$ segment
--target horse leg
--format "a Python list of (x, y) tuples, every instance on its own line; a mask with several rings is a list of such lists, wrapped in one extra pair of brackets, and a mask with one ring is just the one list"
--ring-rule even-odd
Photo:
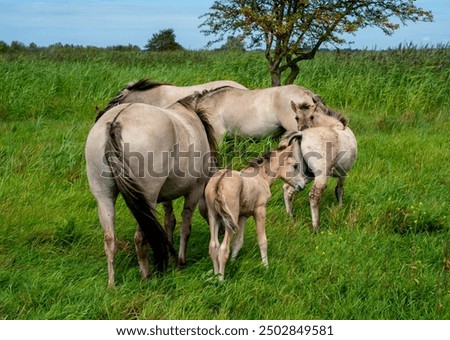
[(265, 229), (266, 210), (264, 206), (260, 207), (258, 207), (255, 211), (254, 216), (256, 224), (257, 237), (261, 255), (263, 265), (268, 267), (267, 245), (267, 239)]
[(117, 195), (113, 194), (106, 194), (103, 192), (95, 192), (94, 195), (97, 201), (98, 207), (98, 214), (100, 223), (104, 232), (104, 248), (107, 259), (108, 269), (108, 282), (109, 286), (114, 286), (115, 282), (114, 262), (114, 258), (116, 251), (116, 247), (115, 224), (114, 220), (115, 218), (115, 212), (114, 208)]
[(204, 195), (202, 195), (199, 200), (198, 203), (198, 209), (201, 215), (207, 223), (208, 221), (209, 223), (208, 210), (206, 202)]
[(220, 243), (218, 238), (219, 224), (220, 224), (217, 218), (218, 217), (213, 214), (213, 212), (209, 212), (208, 216), (209, 220), (210, 233), (209, 254), (213, 263), (214, 270), (214, 274), (218, 274), (219, 272), (219, 258), (218, 260), (219, 249)]
[(180, 242), (178, 258), (178, 262), (179, 266), (185, 265), (186, 261), (187, 243), (189, 239), (191, 231), (192, 219), (193, 213), (195, 209), (197, 203), (200, 197), (202, 196), (204, 187), (202, 186), (198, 186), (185, 197), (184, 206), (182, 214), (182, 222), (180, 230)]
[(326, 186), (327, 179), (326, 176), (322, 176), (316, 178), (309, 194), (310, 205), (311, 211), (313, 230), (317, 232), (320, 228), (319, 205), (322, 193)]
[(338, 180), (337, 185), (335, 189), (335, 194), (339, 205), (341, 206), (342, 204), (344, 192), (344, 189), (345, 177), (339, 177)]
[(292, 203), (295, 190), (292, 186), (286, 183), (284, 183), (283, 188), (284, 195), (284, 199), (286, 211), (290, 216), (291, 217), (293, 217), (293, 212), (292, 214), (293, 207)]
[(231, 259), (234, 260), (237, 256), (239, 252), (243, 245), (244, 239), (244, 230), (247, 217), (243, 216), (241, 216), (238, 223), (239, 229), (233, 244), (232, 251)]
[(229, 228), (225, 228), (225, 232), (224, 237), (221, 244), (219, 248), (218, 256), (219, 268), (219, 280), (222, 281), (224, 280), (224, 275), (225, 265), (228, 259), (230, 251), (230, 245), (231, 239), (233, 235), (233, 231)]
[(172, 246), (173, 244), (173, 233), (176, 226), (176, 219), (173, 210), (172, 200), (167, 202), (163, 202), (164, 213), (165, 217), (164, 224), (167, 235), (167, 238)]
[(149, 266), (148, 253), (150, 246), (138, 224), (137, 226), (134, 238), (136, 251), (137, 256), (140, 268), (141, 276), (143, 278), (147, 278), (150, 274), (149, 270)]

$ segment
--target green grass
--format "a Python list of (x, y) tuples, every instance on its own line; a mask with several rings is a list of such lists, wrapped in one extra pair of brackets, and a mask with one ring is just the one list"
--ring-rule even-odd
[[(15, 55), (0, 55), (0, 142), (0, 318), (7, 319), (450, 319), (450, 307), (449, 168), (450, 128), (449, 49), (420, 50), (411, 48), (386, 52), (321, 53), (312, 61), (304, 62), (298, 83), (320, 94), (329, 105), (339, 108), (348, 116), (359, 143), (359, 157), (347, 181), (343, 207), (336, 206), (333, 189), (335, 181), (331, 180), (321, 202), (322, 230), (317, 235), (311, 232), (307, 190), (295, 196), (294, 222), (285, 215), (280, 181), (273, 186), (273, 196), (268, 205), (267, 226), (270, 265), (268, 270), (261, 265), (253, 221), (248, 221), (245, 244), (237, 260), (227, 266), (225, 283), (221, 284), (211, 278), (212, 264), (208, 255), (209, 229), (197, 212), (188, 249), (188, 266), (180, 271), (173, 266), (162, 276), (141, 281), (134, 249), (133, 237), (135, 223), (121, 198), (117, 205), (117, 230), (119, 249), (116, 258), (116, 289), (107, 288), (106, 258), (103, 249), (103, 233), (98, 222), (95, 202), (89, 191), (85, 174), (84, 143), (95, 116), (95, 105), (104, 106), (125, 83), (144, 77), (185, 85), (219, 79), (233, 79), (251, 88), (268, 86), (270, 81), (263, 56), (258, 53), (187, 52), (154, 54), (112, 51)], [(239, 168), (257, 154), (277, 145), (277, 139), (251, 140), (229, 138), (221, 145), (221, 152), (227, 163)], [(176, 210), (179, 219), (182, 201), (176, 201)]]

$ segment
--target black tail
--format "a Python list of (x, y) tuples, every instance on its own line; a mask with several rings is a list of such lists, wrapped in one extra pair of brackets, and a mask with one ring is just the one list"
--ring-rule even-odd
[(142, 188), (137, 181), (129, 165), (128, 160), (124, 158), (121, 133), (122, 128), (121, 124), (114, 119), (113, 123), (108, 123), (107, 134), (107, 139), (105, 147), (105, 155), (116, 184), (125, 201), (135, 218), (146, 239), (149, 243), (153, 251), (154, 262), (158, 270), (162, 271), (166, 269), (168, 261), (169, 249), (172, 254), (176, 253), (172, 246), (169, 242), (165, 231), (157, 219), (155, 211), (145, 196)]

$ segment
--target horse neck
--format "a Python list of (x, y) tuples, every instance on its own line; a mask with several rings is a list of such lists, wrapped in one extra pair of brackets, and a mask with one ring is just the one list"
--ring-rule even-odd
[(229, 98), (233, 98), (232, 91), (236, 89), (226, 86), (224, 87), (220, 87), (203, 94), (199, 99), (198, 101), (198, 105), (213, 108), (217, 105), (218, 101), (219, 102), (228, 100)]
[(167, 108), (171, 110), (183, 114), (188, 114), (192, 116), (196, 115), (194, 111), (192, 109), (188, 108), (184, 105), (178, 102), (176, 102), (174, 103)]
[(279, 159), (283, 151), (272, 151), (269, 156), (264, 158), (262, 163), (254, 165), (248, 167), (243, 170), (245, 172), (252, 172), (257, 171), (256, 176), (258, 180), (265, 183), (270, 187), (273, 182), (279, 177), (279, 168), (281, 167)]

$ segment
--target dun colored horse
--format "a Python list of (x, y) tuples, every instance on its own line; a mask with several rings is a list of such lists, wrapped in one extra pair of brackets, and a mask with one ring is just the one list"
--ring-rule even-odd
[(330, 110), (318, 95), (303, 87), (296, 85), (290, 85), (249, 90), (242, 85), (233, 81), (224, 80), (184, 87), (155, 82), (143, 79), (122, 89), (118, 95), (109, 102), (105, 109), (98, 112), (97, 120), (109, 109), (121, 103), (138, 102), (162, 107), (166, 107), (176, 101), (197, 91), (205, 93), (199, 99), (198, 105), (203, 108), (210, 114), (212, 126), (215, 132), (216, 139), (222, 138), (225, 133), (246, 137), (261, 137), (281, 130), (288, 131), (297, 130), (297, 122), (290, 106), (291, 100), (302, 104), (310, 112), (329, 114)]
[(174, 253), (171, 243), (171, 239), (156, 218), (154, 209), (157, 203), (170, 201), (179, 197), (184, 197), (184, 204), (178, 260), (180, 264), (184, 264), (186, 259), (186, 246), (190, 234), (193, 212), (198, 201), (210, 176), (210, 156), (214, 148), (215, 140), (205, 112), (196, 108), (194, 104), (198, 95), (193, 95), (177, 102), (167, 109), (140, 103), (121, 104), (113, 107), (102, 115), (90, 131), (86, 144), (87, 173), (90, 189), (97, 202), (100, 223), (104, 231), (104, 244), (108, 265), (108, 283), (114, 286), (114, 257), (116, 250), (115, 221), (115, 201), (120, 192), (138, 224), (135, 236), (135, 244), (142, 277), (150, 275), (147, 253), (149, 245), (152, 249), (157, 270), (163, 270), (168, 263), (169, 252)]
[[(218, 279), (223, 280), (224, 276), (225, 265), (229, 256), (231, 239), (236, 232), (237, 234), (233, 247), (232, 258), (236, 257), (243, 244), (243, 236), (245, 224), (248, 217), (253, 216), (256, 222), (257, 236), (263, 264), (268, 266), (267, 247), (267, 240), (265, 230), (266, 204), (271, 195), (270, 186), (276, 178), (280, 178), (294, 188), (304, 188), (304, 182), (298, 166), (300, 161), (299, 144), (294, 141), (291, 145), (283, 146), (274, 151), (268, 153), (249, 165), (241, 171), (225, 170), (218, 170), (207, 185), (205, 191), (205, 198), (208, 210), (208, 216), (210, 228), (210, 238), (209, 251), (214, 267), (214, 273), (220, 275)], [(221, 225), (225, 227), (223, 241), (219, 243), (219, 229)]]
[(242, 89), (246, 89), (244, 86), (236, 82), (228, 80), (222, 80), (189, 86), (178, 86), (166, 83), (159, 82), (155, 82), (145, 79), (129, 84), (120, 91), (118, 95), (109, 102), (105, 109), (98, 111), (96, 121), (108, 110), (117, 105), (125, 103), (144, 103), (164, 108), (169, 106), (179, 100), (198, 92), (208, 91), (214, 89), (225, 86), (234, 87)]
[[(329, 177), (337, 177), (338, 180), (335, 192), (339, 204), (342, 204), (345, 180), (356, 159), (357, 153), (357, 142), (352, 130), (348, 127), (346, 118), (336, 111), (330, 111), (330, 116), (324, 116), (308, 110), (304, 110), (301, 105), (292, 102), (292, 108), (296, 114), (296, 118), (300, 132), (290, 132), (285, 135), (280, 144), (288, 146), (293, 137), (299, 139), (302, 161), (300, 164), (305, 183), (309, 183), (313, 179), (314, 183), (309, 194), (309, 198), (312, 218), (312, 224), (315, 231), (319, 230), (320, 225), (319, 210), (319, 204), (323, 190), (326, 188), (327, 182)], [(292, 202), (295, 189), (286, 184), (283, 186), (286, 209), (289, 214), (292, 215)]]

